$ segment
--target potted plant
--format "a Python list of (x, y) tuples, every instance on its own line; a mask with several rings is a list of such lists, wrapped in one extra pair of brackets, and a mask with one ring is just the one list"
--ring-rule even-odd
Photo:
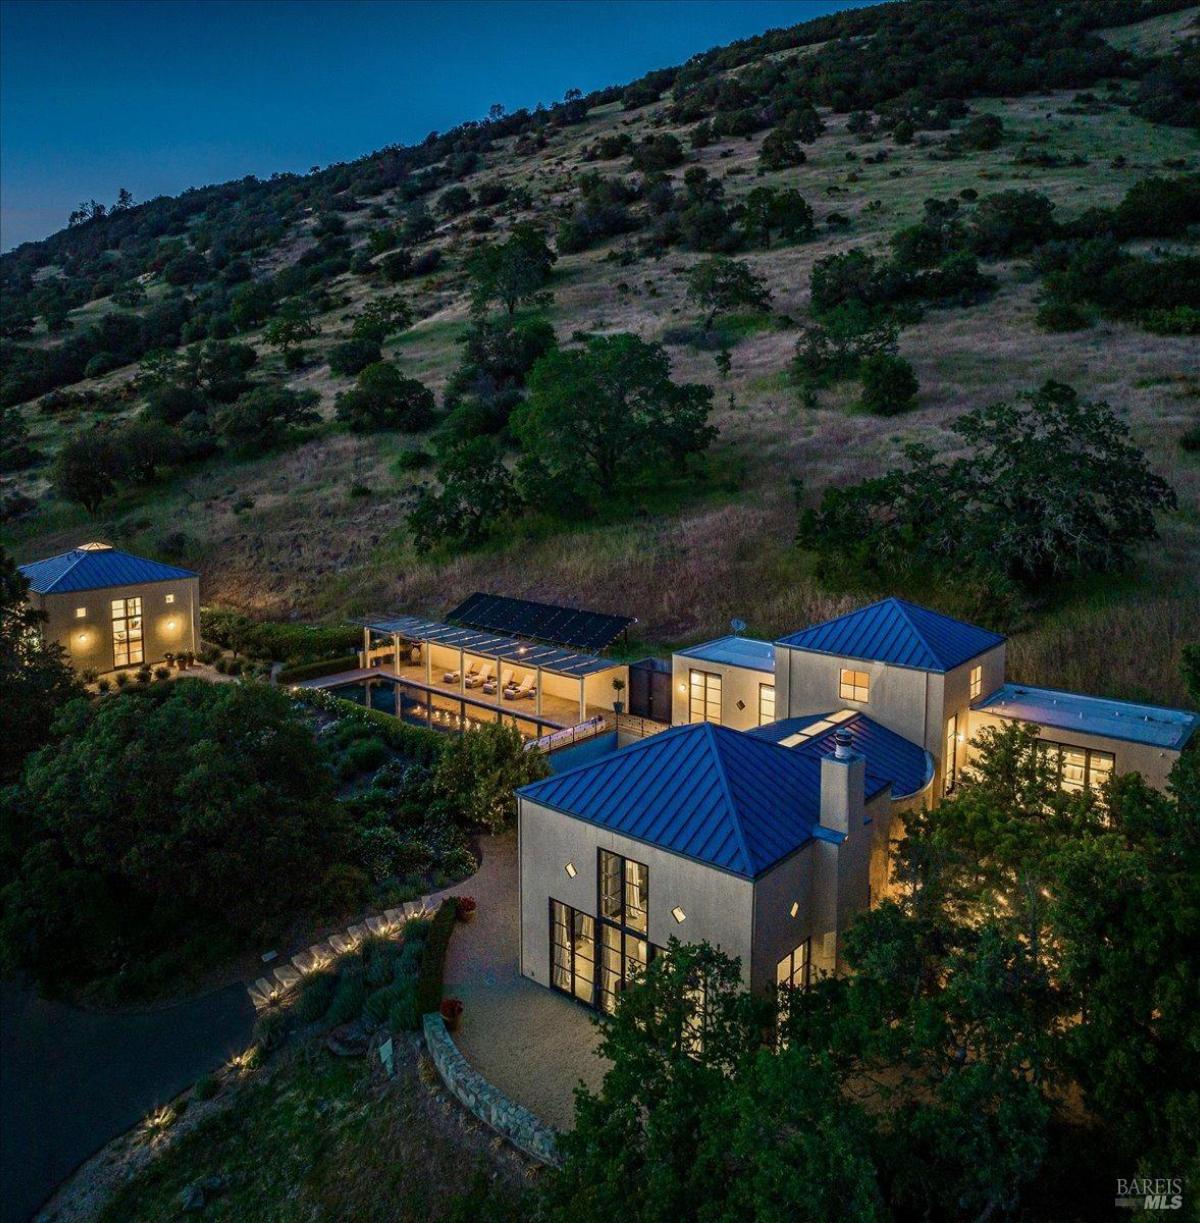
[(613, 704), (614, 712), (619, 715), (623, 712), (624, 704), (621, 695), (626, 686), (626, 681), (618, 677), (614, 677), (612, 681), (612, 686), (616, 695)]
[(477, 902), (473, 897), (465, 896), (457, 897), (456, 906), (457, 916), (460, 921), (468, 923), (474, 920), (477, 910)]
[[(165, 664), (169, 667), (175, 663), (176, 655), (172, 652), (165, 652), (164, 657)], [(180, 656), (181, 660), (182, 665), (182, 656)]]
[(462, 1001), (456, 998), (445, 998), (440, 1005), (440, 1012), (448, 1031), (454, 1032), (458, 1030), (464, 1008)]

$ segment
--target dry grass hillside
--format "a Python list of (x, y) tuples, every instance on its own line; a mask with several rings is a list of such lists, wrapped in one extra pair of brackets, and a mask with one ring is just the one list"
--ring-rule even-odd
[[(204, 599), (275, 617), (331, 618), (382, 610), (439, 613), (476, 588), (634, 614), (644, 643), (657, 647), (719, 634), (733, 615), (746, 619), (753, 635), (771, 636), (861, 601), (823, 592), (794, 548), (793, 477), (815, 490), (887, 470), (903, 437), (949, 445), (948, 422), (958, 414), (1056, 378), (1126, 411), (1136, 440), (1177, 491), (1181, 508), (1161, 521), (1161, 536), (1129, 578), (1080, 588), (1036, 613), (1014, 636), (1010, 671), (1025, 681), (1182, 703), (1178, 651), (1200, 626), (1200, 464), (1177, 441), (1200, 417), (1200, 351), (1195, 337), (1158, 337), (1130, 325), (1102, 322), (1084, 332), (1051, 335), (1034, 325), (1038, 282), (1020, 262), (988, 267), (1001, 283), (994, 297), (977, 307), (931, 310), (899, 343), (920, 381), (919, 409), (904, 418), (882, 419), (853, 412), (854, 386), (825, 391), (816, 408), (804, 407), (787, 377), (816, 259), (857, 245), (882, 249), (893, 230), (918, 220), (926, 197), (1017, 187), (1045, 192), (1062, 218), (1118, 201), (1129, 186), (1164, 167), (1200, 168), (1200, 139), (1193, 131), (1145, 123), (1120, 106), (1082, 107), (1065, 94), (972, 100), (972, 108), (1001, 116), (1006, 136), (1000, 149), (933, 161), (922, 142), (863, 141), (846, 130), (846, 116), (823, 113), (827, 127), (799, 168), (760, 177), (756, 160), (762, 136), (724, 140), (694, 152), (673, 177), (697, 162), (722, 179), (731, 202), (763, 183), (796, 186), (817, 211), (816, 240), (742, 255), (772, 288), (773, 319), (741, 319), (728, 379), (720, 380), (712, 353), (682, 344), (669, 347), (676, 377), (713, 384), (719, 430), (703, 494), (683, 503), (652, 503), (618, 521), (530, 524), (485, 551), (434, 561), (416, 556), (404, 526), (405, 495), (418, 475), (397, 471), (394, 460), (415, 440), (390, 434), (359, 437), (330, 427), (290, 451), (242, 461), (216, 459), (152, 490), (122, 495), (93, 522), (80, 510), (49, 497), (7, 533), (21, 560), (59, 551), (90, 535), (108, 535), (132, 549), (154, 552), (162, 537), (182, 532), (188, 558), (203, 572)], [(578, 332), (632, 331), (651, 341), (697, 317), (683, 297), (686, 271), (701, 256), (673, 250), (661, 259), (619, 260), (627, 239), (618, 238), (557, 261), (549, 317), (562, 344)], [(531, 190), (529, 210), (499, 217), (492, 239), (517, 219), (553, 225), (573, 201), (580, 172), (628, 173), (628, 160), (585, 164), (582, 149), (606, 134), (671, 130), (662, 102), (631, 113), (616, 104), (592, 112), (586, 124), (557, 131), (543, 151), (520, 157), (510, 142), (499, 142), (465, 186), (497, 179)], [(384, 349), (405, 371), (440, 391), (455, 364), (468, 313), (462, 258), (478, 238), (461, 219), (441, 226), (434, 240), (447, 257), (428, 279), (401, 286), (423, 317)], [(342, 304), (322, 317), (318, 352), (349, 334), (348, 318), (368, 295), (396, 291), (347, 274), (332, 287)], [(1200, 8), (1112, 32), (1125, 45), (1166, 46), (1184, 34)], [(50, 418), (26, 408), (35, 445), (52, 451), (66, 433), (92, 427), (87, 412)], [(290, 384), (319, 391), (325, 416), (346, 384), (322, 364), (293, 377)], [(1031, 140), (1066, 163), (1048, 169), (1016, 162), (1015, 153)], [(271, 259), (289, 261), (314, 241), (303, 226)], [(279, 357), (254, 336), (263, 369), (280, 370)], [(88, 385), (111, 387), (134, 376), (129, 367)], [(835, 210), (851, 219), (844, 229), (822, 223)], [(110, 307), (100, 300), (75, 314), (93, 316)], [(368, 223), (361, 212), (350, 221), (352, 235)]]

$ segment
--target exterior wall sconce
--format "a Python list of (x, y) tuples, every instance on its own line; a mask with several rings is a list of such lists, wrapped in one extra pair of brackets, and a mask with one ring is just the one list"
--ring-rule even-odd
[(672, 916), (676, 922), (681, 924), (686, 918), (686, 914), (682, 908), (678, 905), (672, 908), (671, 913)]
[(688, 690), (686, 683), (680, 683), (678, 687), (681, 694), (686, 695)]
[(798, 901), (794, 901), (790, 907), (789, 912), (790, 916), (794, 918), (798, 915), (799, 907)]
[(575, 878), (577, 875), (577, 870), (573, 862), (574, 861), (568, 861), (565, 865), (564, 869), (569, 878)]
[(169, 619), (166, 623), (166, 627), (168, 631), (174, 631), (176, 627), (176, 621), (173, 619)]

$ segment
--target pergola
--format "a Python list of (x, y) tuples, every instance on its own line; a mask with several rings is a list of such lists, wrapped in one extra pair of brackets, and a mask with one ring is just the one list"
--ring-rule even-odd
[[(419, 645), (426, 686), (449, 691), (452, 682), (439, 676), (439, 672), (458, 673), (452, 689), (464, 693), (469, 661), (482, 660), (493, 663), (498, 680), (507, 670), (535, 673), (534, 712), (539, 718), (543, 713), (543, 697), (549, 676), (551, 685), (559, 687), (558, 699), (572, 699), (577, 691), (579, 722), (586, 720), (589, 695), (595, 704), (600, 704), (604, 672), (625, 672), (625, 665), (591, 654), (516, 639), (491, 633), (411, 616), (364, 621), (364, 665), (371, 666), (380, 655), (379, 637), (386, 637), (396, 675), (401, 675), (404, 668), (401, 657), (402, 643)], [(457, 665), (434, 666), (434, 649), (457, 654)], [(503, 704), (502, 684), (497, 683), (495, 705)]]

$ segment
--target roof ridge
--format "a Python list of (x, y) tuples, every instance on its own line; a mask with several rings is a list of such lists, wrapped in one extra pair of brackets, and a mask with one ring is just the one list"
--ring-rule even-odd
[[(586, 770), (607, 766), (615, 752), (609, 752), (595, 759), (588, 760), (557, 773), (552, 773), (545, 777), (518, 788), (520, 794), (547, 783), (580, 773)], [(672, 735), (678, 736), (680, 732), (689, 731), (694, 725), (709, 725), (688, 723), (677, 726), (673, 726), (664, 731), (648, 736), (617, 750), (628, 756)]]
[[(918, 626), (911, 614), (912, 610), (926, 612), (930, 610), (892, 595), (888, 601), (893, 602), (898, 608), (905, 622), (928, 652), (932, 660), (940, 666), (946, 666), (946, 661), (941, 652), (932, 645)], [(933, 612), (934, 616), (942, 613)]]
[[(716, 733), (719, 728), (707, 722), (703, 724), (708, 728), (708, 737), (713, 747), (719, 780), (728, 805), (731, 820), (746, 870), (753, 874), (754, 870), (754, 861), (750, 853), (742, 826), (738, 808), (730, 789), (724, 756), (720, 746), (720, 740)], [(742, 732), (730, 731), (738, 735)]]
[[(58, 555), (63, 557), (75, 554), (70, 563), (59, 573), (55, 577), (43, 593), (51, 593), (54, 589), (72, 570), (86, 559), (87, 555), (81, 548), (75, 548)], [(55, 557), (50, 559), (59, 559)]]

